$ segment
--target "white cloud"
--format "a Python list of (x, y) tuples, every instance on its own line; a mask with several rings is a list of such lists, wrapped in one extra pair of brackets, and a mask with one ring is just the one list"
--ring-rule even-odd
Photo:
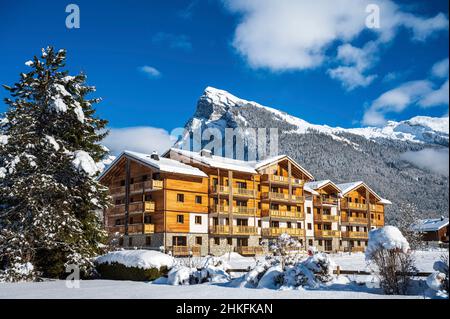
[(150, 66), (142, 66), (138, 68), (141, 72), (145, 73), (148, 77), (154, 79), (154, 78), (158, 78), (161, 76), (161, 72), (154, 67)]
[(419, 102), (419, 105), (423, 107), (431, 107), (441, 105), (449, 104), (449, 81), (447, 78), (447, 81), (443, 84), (442, 84), (440, 88), (436, 90), (434, 90), (424, 95)]
[(425, 149), (418, 151), (409, 151), (401, 154), (400, 158), (413, 164), (418, 167), (426, 169), (442, 175), (449, 176), (449, 152), (448, 148), (446, 149)]
[(431, 73), (434, 76), (439, 78), (443, 78), (448, 77), (449, 73), (449, 59), (447, 58), (435, 63), (432, 68)]
[(193, 47), (191, 42), (188, 36), (183, 34), (175, 34), (163, 32), (158, 32), (153, 36), (152, 41), (154, 44), (161, 45), (165, 45), (173, 49), (180, 49), (186, 51), (191, 51)]
[(108, 136), (104, 139), (103, 143), (112, 153), (116, 155), (125, 150), (128, 150), (145, 153), (151, 153), (156, 150), (157, 152), (161, 153), (165, 151), (173, 145), (173, 141), (167, 131), (163, 129), (151, 127), (128, 127), (124, 128), (111, 128)]
[[(278, 72), (282, 71), (312, 69), (321, 66), (328, 57), (334, 56), (334, 52), (330, 49), (335, 43), (348, 44), (357, 38), (364, 31), (368, 30), (365, 23), (367, 17), (366, 6), (374, 2), (370, 0), (321, 0), (309, 1), (287, 0), (223, 0), (226, 9), (241, 18), (235, 30), (233, 41), (233, 46), (252, 68), (261, 68)], [(392, 0), (381, 0), (376, 2), (380, 6), (381, 18), (381, 27), (377, 29), (369, 29), (376, 35), (375, 48), (384, 43), (391, 41), (401, 27), (410, 30), (414, 40), (423, 41), (436, 31), (448, 29), (448, 20), (445, 15), (439, 14), (434, 17), (426, 18), (404, 12)], [(356, 61), (344, 63), (337, 53), (337, 62), (342, 64), (328, 71), (331, 76), (342, 81), (345, 87), (349, 89), (359, 86), (366, 86), (374, 79), (374, 75), (364, 74), (368, 69), (373, 66), (374, 52), (369, 55), (364, 55), (365, 48), (364, 44), (360, 50), (354, 49), (359, 59), (364, 59), (366, 64), (364, 67)]]

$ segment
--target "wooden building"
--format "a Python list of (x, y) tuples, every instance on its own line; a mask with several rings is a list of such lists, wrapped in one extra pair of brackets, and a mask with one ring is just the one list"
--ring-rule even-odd
[(422, 237), (425, 242), (429, 243), (433, 242), (438, 244), (443, 243), (449, 243), (449, 218), (441, 217), (442, 218), (420, 220), (418, 223), (412, 226), (412, 229), (422, 234)]
[(288, 156), (282, 155), (259, 161), (241, 161), (213, 155), (210, 151), (191, 152), (186, 150), (170, 149), (161, 156), (155, 153), (151, 155), (127, 151), (123, 152), (99, 177), (99, 181), (110, 189), (112, 206), (104, 212), (104, 223), (112, 241), (117, 239), (122, 247), (141, 247), (151, 249), (163, 249), (179, 256), (215, 254), (220, 255), (233, 250), (245, 256), (263, 253), (267, 248), (267, 242), (285, 233), (297, 238), (305, 249), (310, 245), (324, 251), (351, 250), (364, 250), (369, 229), (384, 225), (384, 205), (389, 202), (382, 199), (362, 182), (335, 185), (331, 180), (315, 181), (310, 173)]

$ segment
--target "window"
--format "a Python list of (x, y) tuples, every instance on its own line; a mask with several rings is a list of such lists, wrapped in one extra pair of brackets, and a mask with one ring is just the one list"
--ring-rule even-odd
[(311, 214), (311, 207), (307, 207), (307, 214)]
[(134, 184), (134, 178), (131, 178), (130, 180), (130, 184)]
[(119, 246), (123, 246), (124, 242), (124, 241), (123, 237), (120, 237), (119, 240)]
[(342, 246), (342, 240), (339, 240), (339, 246)]
[(121, 180), (120, 182), (120, 186), (125, 186), (125, 180)]
[(133, 217), (130, 217), (129, 219), (129, 223), (132, 224), (134, 223)]
[(377, 215), (379, 221), (380, 219), (381, 221), (381, 215)]
[(145, 242), (146, 246), (151, 246), (151, 236), (146, 236)]
[(292, 228), (292, 223), (291, 222), (287, 222), (287, 228)]
[(152, 179), (155, 180), (160, 180), (161, 178), (160, 173), (153, 173), (152, 175)]
[(146, 194), (144, 198), (145, 198), (145, 201), (151, 201), (152, 199), (152, 195), (150, 194)]
[(321, 246), (322, 246), (322, 240), (318, 240), (318, 245)]
[(214, 239), (214, 244), (216, 245), (220, 245), (220, 238), (216, 237)]
[(311, 246), (313, 246), (313, 240), (311, 239), (308, 240), (308, 245)]
[(262, 203), (258, 202), (258, 209), (261, 209), (261, 204)]
[(213, 186), (217, 186), (218, 184), (218, 179), (217, 178), (213, 178), (212, 181)]
[(317, 224), (317, 229), (320, 230), (322, 229), (322, 225), (321, 224)]
[(291, 211), (291, 206), (289, 205), (287, 205), (287, 211)]
[(236, 183), (238, 188), (246, 189), (247, 187), (247, 183), (245, 182), (239, 182), (239, 181)]
[(297, 228), (300, 229), (302, 228), (302, 224), (299, 222), (297, 222)]
[(184, 202), (184, 194), (177, 194), (177, 202)]
[(310, 223), (307, 224), (307, 229), (310, 230), (312, 229), (312, 224)]
[(348, 199), (348, 202), (352, 203), (350, 202), (352, 202), (352, 198), (350, 196)]
[(357, 241), (357, 246), (361, 246), (361, 241)]
[(262, 228), (260, 227), (262, 227), (262, 223), (261, 220), (258, 220), (258, 224), (257, 222), (258, 227)]
[(202, 224), (202, 216), (195, 216), (195, 224), (200, 224), (198, 225)]
[(301, 206), (297, 206), (296, 208), (297, 212), (301, 212), (302, 211), (302, 207)]
[(195, 198), (196, 205), (197, 204), (202, 204), (202, 196), (198, 196), (198, 194)]
[(142, 178), (143, 183), (144, 182), (148, 180), (148, 175), (143, 175)]
[(150, 224), (152, 223), (151, 216), (149, 215), (145, 215), (144, 218), (144, 223), (146, 224)]
[(116, 199), (115, 201), (115, 205), (120, 205), (121, 203), (121, 199)]
[(116, 227), (117, 225), (121, 225), (121, 219), (116, 219), (115, 222)]
[(366, 204), (366, 200), (364, 199), (362, 199), (362, 203), (365, 204)]
[(187, 246), (187, 237), (185, 236), (176, 236), (172, 237), (172, 246)]
[(227, 245), (230, 245), (231, 247), (232, 243), (232, 238), (227, 238)]
[(133, 242), (132, 237), (129, 237), (128, 240), (128, 246), (132, 246), (133, 244)]
[(184, 215), (177, 215), (177, 223), (183, 224), (184, 222)]
[(202, 245), (202, 237), (200, 236), (198, 237), (196, 237), (196, 245), (202, 246), (200, 245)]
[(357, 198), (355, 198), (355, 203), (359, 203), (359, 199)]
[(374, 214), (369, 215), (371, 216), (371, 219), (374, 219)]

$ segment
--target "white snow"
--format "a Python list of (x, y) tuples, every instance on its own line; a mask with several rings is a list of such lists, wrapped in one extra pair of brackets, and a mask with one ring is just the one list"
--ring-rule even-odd
[(83, 110), (81, 106), (78, 102), (75, 101), (74, 103), (75, 105), (74, 112), (78, 120), (82, 123), (84, 123), (85, 117)]
[(426, 219), (418, 221), (418, 223), (414, 225), (412, 225), (412, 229), (413, 229), (420, 232), (432, 231), (436, 231), (448, 225), (449, 225), (449, 218), (447, 218), (441, 217), (443, 218), (431, 219)]
[(397, 249), (407, 253), (410, 248), (409, 244), (398, 228), (394, 226), (384, 226), (384, 227), (376, 229), (371, 230), (369, 233), (368, 247), (366, 249), (366, 258), (370, 259), (373, 253), (381, 247), (382, 248), (388, 250), (393, 250)]
[(92, 176), (96, 174), (99, 170), (95, 162), (90, 155), (86, 152), (82, 150), (77, 150), (79, 151), (75, 151), (73, 155), (74, 159), (73, 158), (72, 163), (77, 170), (86, 172), (89, 176)]
[(52, 101), (51, 101), (50, 105), (56, 112), (61, 113), (67, 112), (67, 106), (63, 100), (59, 97), (52, 97)]
[(46, 135), (45, 138), (48, 143), (52, 146), (55, 151), (58, 151), (60, 148), (59, 144), (58, 144), (53, 136)]
[(25, 65), (31, 67), (32, 66), (34, 62), (30, 60), (28, 61), (27, 62), (26, 60)]
[(129, 267), (135, 267), (145, 269), (166, 267), (170, 269), (175, 263), (175, 259), (171, 256), (162, 253), (157, 251), (147, 250), (122, 250), (111, 252), (96, 258), (95, 263), (102, 264), (106, 263), (110, 264), (115, 262), (123, 265)]

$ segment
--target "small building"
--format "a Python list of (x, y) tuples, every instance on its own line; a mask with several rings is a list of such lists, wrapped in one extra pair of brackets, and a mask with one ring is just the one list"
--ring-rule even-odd
[(417, 224), (413, 225), (413, 230), (414, 230), (423, 234), (423, 240), (427, 242), (434, 242), (449, 243), (449, 218), (441, 217), (442, 218), (420, 220)]

